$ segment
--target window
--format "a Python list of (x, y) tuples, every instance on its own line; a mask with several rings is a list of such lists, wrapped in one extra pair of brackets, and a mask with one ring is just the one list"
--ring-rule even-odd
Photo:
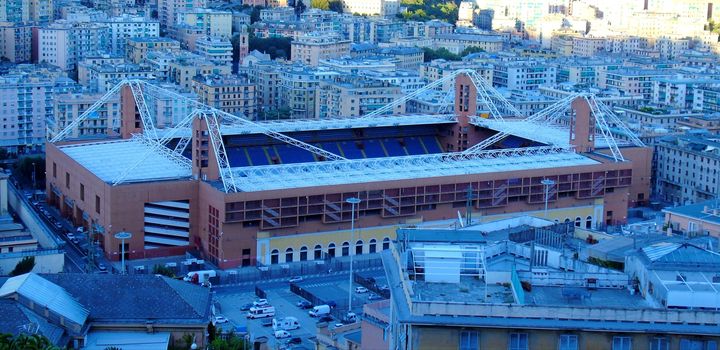
[(717, 350), (717, 345), (716, 341), (705, 341), (697, 339), (690, 339), (682, 338), (680, 341), (680, 350)]
[(95, 198), (95, 209), (96, 213), (100, 214), (100, 197), (96, 195)]
[(342, 256), (349, 256), (349, 242), (343, 242), (342, 245)]
[(292, 262), (293, 260), (293, 253), (294, 253), (292, 248), (287, 248), (285, 254), (286, 254), (285, 261), (287, 263)]
[(336, 247), (335, 243), (330, 243), (328, 246), (328, 256), (331, 257), (335, 257), (335, 247)]
[(592, 216), (587, 216), (585, 224), (585, 228), (587, 229), (591, 229), (592, 225)]
[(631, 350), (632, 344), (631, 338), (630, 337), (622, 336), (614, 336), (613, 339), (612, 350)]
[(316, 245), (314, 248), (314, 260), (317, 260), (322, 259), (322, 246), (320, 245)]
[(479, 348), (478, 335), (478, 331), (460, 331), (460, 341), (459, 350), (476, 350)]
[(386, 250), (390, 248), (390, 239), (387, 237), (386, 236), (383, 240), (382, 247), (383, 250)]
[(528, 333), (510, 333), (509, 350), (529, 350), (528, 343)]
[(277, 249), (273, 249), (271, 253), (271, 264), (278, 264), (279, 262), (279, 252)]
[(371, 253), (371, 254), (376, 252), (376, 239), (371, 239), (369, 242), (369, 253)]
[(57, 178), (57, 166), (55, 162), (53, 162), (53, 177), (56, 178)]
[(308, 249), (306, 246), (304, 246), (300, 248), (300, 261), (307, 261)]
[(85, 188), (83, 184), (80, 184), (80, 200), (83, 201), (85, 200)]
[(581, 221), (583, 220), (579, 217), (576, 217), (575, 221), (575, 225), (576, 227), (580, 227), (581, 225)]
[(363, 252), (363, 242), (362, 240), (358, 240), (356, 243), (355, 250), (355, 255), (361, 255)]
[(668, 341), (666, 337), (652, 337), (650, 341), (650, 350), (668, 350), (669, 346)]
[(70, 188), (70, 174), (66, 172), (65, 176), (66, 188)]
[(563, 334), (565, 335), (560, 335), (559, 344), (559, 350), (577, 350), (578, 348), (578, 336), (576, 335), (571, 335)]

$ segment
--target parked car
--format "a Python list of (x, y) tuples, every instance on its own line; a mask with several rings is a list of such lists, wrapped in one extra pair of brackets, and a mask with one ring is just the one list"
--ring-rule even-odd
[(313, 307), (313, 304), (306, 300), (301, 300), (297, 302), (297, 306), (301, 308), (302, 309), (309, 309)]
[(268, 300), (266, 299), (259, 299), (253, 302), (253, 306), (258, 307), (266, 306), (269, 305)]
[(79, 245), (79, 240), (77, 238), (73, 238), (72, 237), (71, 242), (77, 245), (78, 243)]
[(287, 281), (290, 283), (295, 283), (300, 282), (304, 279), (303, 278), (302, 276), (294, 276)]
[(229, 320), (225, 317), (221, 315), (219, 315), (214, 317), (213, 322), (215, 324), (220, 324), (229, 322)]
[(75, 237), (74, 233), (68, 231), (66, 234), (67, 238), (71, 240), (75, 238)]
[(320, 322), (329, 322), (333, 321), (333, 317), (330, 315), (323, 315), (325, 316), (321, 316), (318, 320), (318, 324)]
[(337, 306), (336, 302), (332, 301), (327, 301), (329, 302), (325, 303), (333, 309), (337, 307)]
[(101, 273), (102, 272), (106, 273), (108, 270), (106, 265), (102, 263), (101, 263), (99, 264), (98, 265), (98, 269)]
[(240, 311), (249, 311), (251, 307), (255, 306), (252, 304), (254, 303), (250, 303), (246, 304), (245, 303), (242, 307), (241, 305)]
[(378, 287), (380, 288), (379, 289), (382, 291), (389, 290), (389, 287), (386, 285), (382, 285)]
[(270, 318), (266, 318), (268, 319), (263, 319), (261, 322), (261, 326), (266, 327), (271, 327), (273, 322), (271, 321), (274, 319)]
[(299, 337), (294, 337), (290, 339), (289, 339), (288, 343), (291, 344), (301, 344), (302, 342), (301, 338)]
[(364, 287), (356, 287), (355, 289), (355, 293), (361, 294), (369, 292), (368, 291), (368, 289)]
[(279, 330), (274, 333), (275, 338), (278, 339), (288, 338), (292, 335), (290, 333), (284, 330)]
[(374, 293), (372, 293), (368, 296), (368, 300), (380, 300), (384, 298), (379, 295)]

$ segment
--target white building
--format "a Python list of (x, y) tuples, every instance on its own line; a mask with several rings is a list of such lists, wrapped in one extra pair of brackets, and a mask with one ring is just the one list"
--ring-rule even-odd
[(106, 25), (99, 23), (83, 23), (63, 21), (57, 21), (47, 27), (43, 27), (38, 30), (38, 62), (46, 62), (55, 65), (66, 71), (75, 69), (78, 62), (85, 57), (98, 56), (107, 52), (108, 48), (110, 32)]
[(556, 80), (556, 67), (541, 61), (510, 61), (506, 62), (498, 62), (494, 64), (493, 83), (496, 86), (505, 87), (511, 90), (532, 90), (536, 89), (541, 85), (554, 84)]
[(104, 22), (110, 29), (110, 52), (114, 55), (124, 55), (126, 51), (125, 46), (128, 38), (143, 37), (160, 37), (160, 25), (158, 21), (148, 20), (140, 16), (122, 15), (124, 16), (114, 17)]
[(10, 74), (0, 77), (0, 124), (2, 128), (0, 135), (0, 145), (11, 152), (20, 152), (35, 150), (41, 150), (45, 141), (45, 135), (46, 121), (53, 119), (53, 92), (54, 82), (52, 78), (39, 74)]
[(199, 28), (203, 30), (205, 35), (218, 37), (229, 38), (232, 36), (232, 25), (233, 19), (232, 12), (228, 11), (224, 11), (202, 8), (194, 8), (190, 9), (185, 9), (177, 12), (175, 24), (178, 25), (187, 25)]
[(196, 41), (196, 52), (210, 60), (227, 64), (232, 63), (232, 45), (229, 39), (217, 37), (208, 37), (210, 36), (201, 38)]
[(376, 15), (388, 17), (396, 15), (399, 11), (400, 2), (396, 0), (343, 0), (343, 9), (345, 13), (364, 15)]

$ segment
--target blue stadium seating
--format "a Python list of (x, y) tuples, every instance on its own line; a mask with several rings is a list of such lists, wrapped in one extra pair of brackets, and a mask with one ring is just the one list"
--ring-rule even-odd
[(436, 138), (433, 136), (424, 136), (420, 138), (422, 142), (429, 153), (442, 153), (443, 151), (440, 147), (438, 142)]
[(315, 146), (327, 151), (338, 155), (342, 155), (336, 142), (324, 142), (320, 144), (316, 144)]
[(228, 160), (230, 163), (231, 167), (241, 167), (248, 166), (249, 164), (246, 154), (243, 148), (235, 147), (226, 148)]
[(369, 158), (374, 158), (385, 157), (387, 156), (380, 145), (380, 141), (371, 139), (364, 141), (364, 147), (365, 155)]
[(524, 140), (520, 138), (512, 136), (509, 136), (502, 141), (504, 148), (519, 148), (523, 144)]
[(268, 165), (270, 163), (264, 150), (263, 147), (257, 146), (252, 147), (247, 147), (247, 151), (249, 155), (253, 166), (264, 165)]
[(277, 145), (276, 148), (283, 164), (292, 163), (314, 162), (315, 159), (312, 153), (303, 149), (290, 145)]
[(397, 139), (383, 139), (385, 140), (381, 140), (389, 156), (403, 156), (407, 155), (407, 154)]
[(408, 137), (410, 138), (405, 138), (405, 147), (409, 154), (412, 155), (418, 155), (425, 154), (427, 153), (423, 147), (419, 138), (413, 137)]
[(364, 133), (365, 137), (372, 138), (395, 137), (401, 133), (395, 128), (383, 127), (381, 128), (369, 128), (365, 129)]
[(342, 149), (345, 158), (352, 159), (359, 159), (364, 158), (364, 157), (362, 153), (357, 147), (355, 143), (356, 142), (348, 141), (343, 141), (336, 144)]

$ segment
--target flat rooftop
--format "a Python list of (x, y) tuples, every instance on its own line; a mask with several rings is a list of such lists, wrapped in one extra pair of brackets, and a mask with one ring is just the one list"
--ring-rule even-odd
[(531, 291), (526, 293), (525, 299), (527, 304), (546, 306), (568, 306), (591, 307), (641, 309), (653, 308), (655, 306), (648, 302), (639, 294), (630, 294), (627, 289), (612, 289), (604, 288), (593, 290), (588, 289), (584, 287), (565, 287), (543, 286), (533, 286)]
[(114, 182), (119, 176), (125, 175), (125, 182), (139, 182), (155, 180), (167, 180), (191, 177), (191, 169), (188, 162), (186, 166), (179, 161), (174, 161), (169, 157), (145, 143), (134, 138), (130, 139), (75, 144), (58, 146), (59, 150), (78, 163), (103, 181), (110, 183)]
[(414, 301), (431, 301), (454, 302), (477, 303), (515, 303), (512, 289), (508, 286), (489, 284), (487, 286), (481, 281), (474, 277), (466, 276), (462, 276), (459, 283), (430, 283), (422, 281), (415, 281), (413, 290), (414, 292)]

